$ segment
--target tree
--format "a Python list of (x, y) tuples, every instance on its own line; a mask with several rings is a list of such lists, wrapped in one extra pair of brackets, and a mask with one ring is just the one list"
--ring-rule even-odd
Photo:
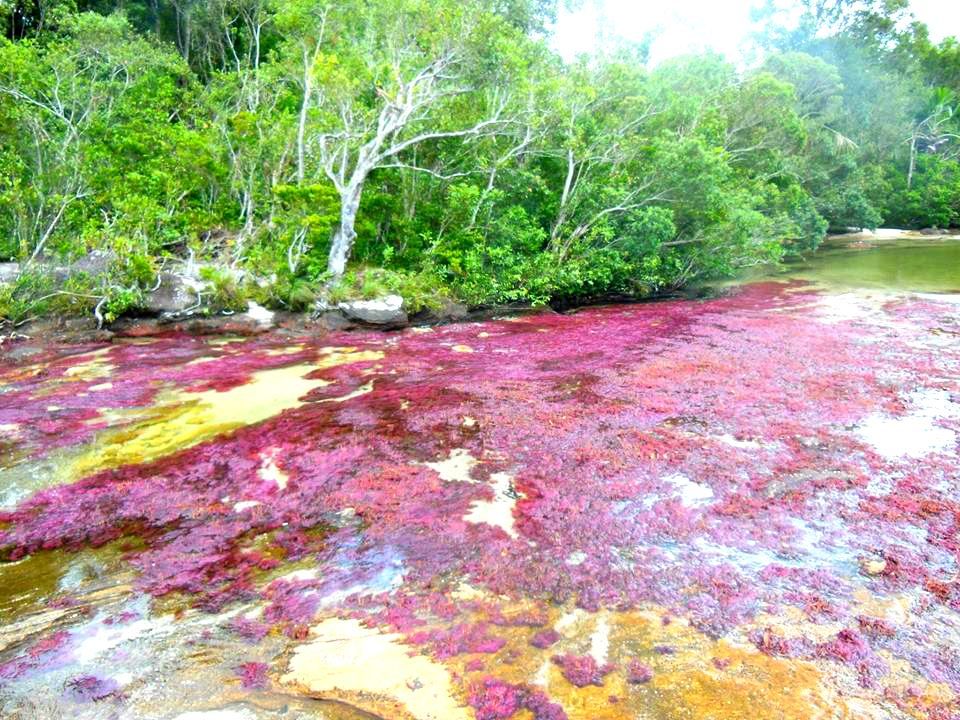
[(299, 27), (292, 49), (302, 60), (302, 107), (298, 133), (298, 181), (304, 181), (309, 162), (314, 176), (321, 171), (336, 189), (340, 199), (340, 220), (331, 242), (327, 271), (336, 279), (343, 275), (356, 235), (355, 223), (365, 185), (372, 172), (386, 167), (431, 172), (418, 164), (414, 155), (424, 143), (455, 139), (467, 142), (502, 130), (509, 123), (504, 114), (508, 99), (497, 77), (478, 78), (476, 54), (481, 43), (508, 31), (503, 22), (471, 5), (432, 3), (416, 0), (354, 5), (308, 2), (290, 5), (277, 19), (288, 32)]

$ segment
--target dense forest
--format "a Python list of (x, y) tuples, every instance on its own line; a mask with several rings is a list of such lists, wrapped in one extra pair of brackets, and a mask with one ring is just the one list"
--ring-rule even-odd
[[(716, 54), (680, 57), (650, 68), (645, 45), (620, 46), (566, 63), (550, 48), (549, 33), (557, 9), (551, 0), (0, 0), (0, 261), (18, 261), (19, 274), (0, 286), (0, 315), (15, 323), (47, 313), (96, 313), (107, 320), (138, 309), (164, 269), (189, 262), (208, 285), (207, 312), (243, 308), (250, 298), (270, 307), (305, 311), (321, 300), (399, 292), (415, 309), (449, 297), (471, 304), (578, 302), (613, 294), (644, 296), (815, 249), (830, 229), (960, 226), (960, 44), (953, 37), (935, 45), (903, 0), (809, 0), (786, 21), (774, 10), (761, 11), (755, 64), (742, 69)], [(58, 272), (95, 252), (107, 262), (95, 272)]]

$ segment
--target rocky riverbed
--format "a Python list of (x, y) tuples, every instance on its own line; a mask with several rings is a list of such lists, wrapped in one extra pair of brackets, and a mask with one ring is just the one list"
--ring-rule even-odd
[(170, 335), (82, 345), (48, 345), (4, 362), (0, 371), (0, 706), (4, 717), (229, 720), (308, 718), (524, 719), (953, 718), (960, 716), (960, 295), (817, 284), (793, 276), (749, 284), (714, 299), (605, 307), (382, 333), (262, 334), (247, 338)]

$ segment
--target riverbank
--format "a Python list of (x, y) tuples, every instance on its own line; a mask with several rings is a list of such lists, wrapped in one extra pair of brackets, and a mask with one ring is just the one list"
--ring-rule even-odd
[[(566, 312), (589, 306), (628, 302), (660, 301), (680, 297), (702, 297), (735, 287), (745, 280), (777, 279), (801, 279), (818, 282), (815, 265), (819, 258), (826, 258), (829, 265), (837, 252), (942, 244), (952, 247), (960, 238), (960, 234), (950, 231), (910, 231), (882, 228), (875, 231), (863, 231), (829, 236), (819, 252), (810, 256), (810, 260), (793, 261), (773, 272), (761, 266), (737, 280), (691, 288), (683, 293), (675, 293), (632, 300), (623, 296), (601, 297), (588, 304), (555, 303), (553, 307), (535, 308), (527, 304), (473, 307), (447, 300), (430, 309), (408, 313), (400, 303), (387, 308), (382, 300), (362, 301), (373, 310), (359, 316), (336, 305), (299, 313), (267, 310), (251, 302), (247, 311), (209, 314), (198, 313), (195, 308), (186, 313), (173, 312), (156, 315), (123, 317), (105, 327), (93, 316), (45, 318), (6, 329), (0, 343), (0, 353), (11, 351), (14, 344), (20, 344), (19, 355), (30, 352), (23, 345), (40, 345), (57, 342), (73, 344), (170, 335), (221, 335), (251, 336), (273, 331), (291, 334), (322, 334), (346, 330), (361, 330), (379, 327), (390, 330), (406, 327), (428, 327), (454, 322), (475, 322), (498, 317), (556, 310)], [(913, 287), (916, 277), (898, 283), (893, 276), (878, 279), (876, 286), (885, 285), (895, 290), (960, 291), (939, 278)], [(861, 283), (870, 272), (856, 266), (849, 275), (853, 284)], [(939, 265), (949, 276), (953, 262), (960, 262), (960, 251)], [(930, 267), (917, 268), (915, 276), (930, 276)], [(890, 258), (889, 264), (894, 271), (899, 260)]]

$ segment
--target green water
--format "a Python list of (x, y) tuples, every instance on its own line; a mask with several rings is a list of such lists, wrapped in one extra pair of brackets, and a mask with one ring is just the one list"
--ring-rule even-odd
[(960, 241), (902, 242), (866, 248), (824, 248), (802, 261), (789, 262), (780, 276), (808, 280), (831, 287), (846, 288), (864, 288), (922, 292), (960, 293)]

